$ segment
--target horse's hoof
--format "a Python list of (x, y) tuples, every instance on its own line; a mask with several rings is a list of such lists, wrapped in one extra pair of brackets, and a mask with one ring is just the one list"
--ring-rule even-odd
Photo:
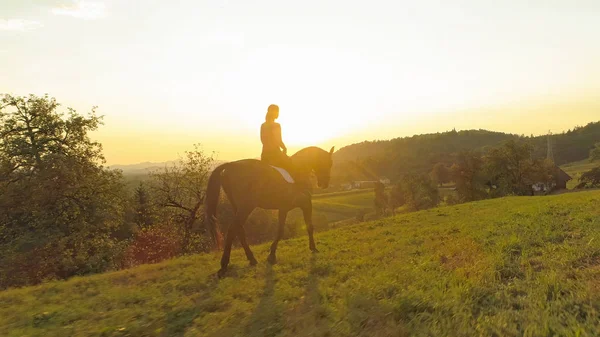
[(221, 278), (225, 276), (227, 270), (222, 268), (222, 269), (219, 270), (217, 274), (218, 278)]
[(277, 263), (276, 258), (274, 255), (269, 255), (268, 259), (266, 260), (271, 264), (275, 264)]
[(316, 248), (311, 248), (311, 251), (314, 253), (319, 253), (319, 250)]
[(256, 266), (258, 263), (259, 262), (255, 259), (251, 259), (253, 260), (249, 260), (250, 267), (251, 266)]

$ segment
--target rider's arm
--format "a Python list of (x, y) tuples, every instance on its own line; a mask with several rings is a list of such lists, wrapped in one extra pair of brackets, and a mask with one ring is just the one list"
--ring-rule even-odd
[(261, 126), (260, 137), (261, 135), (261, 141), (264, 146), (265, 144), (268, 140), (267, 141), (267, 136), (265, 131), (266, 125), (263, 123)]
[(277, 142), (284, 152), (287, 152), (287, 149), (285, 145), (282, 140), (281, 129), (281, 128), (280, 124), (277, 123), (275, 128), (276, 138)]

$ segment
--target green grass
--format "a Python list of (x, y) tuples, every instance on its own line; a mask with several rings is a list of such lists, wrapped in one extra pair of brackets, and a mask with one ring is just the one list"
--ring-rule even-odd
[(579, 183), (579, 179), (582, 173), (590, 170), (595, 167), (600, 166), (600, 162), (596, 161), (597, 162), (589, 162), (589, 158), (584, 160), (570, 163), (560, 166), (562, 170), (563, 170), (573, 178), (573, 179), (567, 182), (567, 188), (572, 189)]
[(600, 190), (543, 197), (512, 197), (438, 208), (350, 226), (317, 234), (316, 241), (320, 253), (309, 254), (307, 236), (283, 241), (279, 245), (277, 265), (266, 264), (269, 243), (251, 247), (260, 264), (250, 268), (241, 249), (233, 251), (228, 277), (218, 280), (214, 275), (219, 267), (220, 253), (185, 257), (133, 269), (0, 292), (0, 336), (599, 336), (600, 330)]

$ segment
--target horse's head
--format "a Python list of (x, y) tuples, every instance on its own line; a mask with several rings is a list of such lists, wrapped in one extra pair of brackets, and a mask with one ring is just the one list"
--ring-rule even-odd
[(333, 161), (332, 157), (334, 150), (333, 146), (329, 152), (320, 148), (313, 146), (302, 149), (291, 156), (295, 168), (299, 174), (308, 176), (313, 172), (317, 178), (317, 186), (324, 189), (329, 186), (330, 178), (330, 173)]
[(314, 171), (317, 178), (317, 184), (319, 188), (325, 189), (329, 186), (331, 169), (333, 162), (332, 156), (334, 151), (334, 147), (332, 147), (329, 152), (324, 151), (320, 152), (318, 156), (314, 167)]

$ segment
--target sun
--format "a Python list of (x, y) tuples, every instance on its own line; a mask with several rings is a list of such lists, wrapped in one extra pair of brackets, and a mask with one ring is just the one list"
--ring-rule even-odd
[(283, 117), (283, 115), (276, 121), (281, 124), (282, 130), (282, 137), (284, 142), (287, 146), (296, 147), (317, 146), (331, 139), (344, 134), (350, 131), (343, 124), (336, 121), (334, 117), (328, 117), (318, 112), (310, 113), (306, 112), (302, 113), (295, 113), (291, 111)]

